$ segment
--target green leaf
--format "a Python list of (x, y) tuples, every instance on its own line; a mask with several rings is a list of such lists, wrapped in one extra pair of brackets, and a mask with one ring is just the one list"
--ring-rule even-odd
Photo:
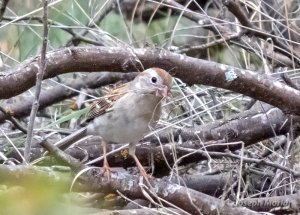
[(78, 111), (73, 111), (69, 114), (65, 116), (62, 117), (56, 121), (45, 127), (47, 128), (63, 123), (68, 121), (72, 119), (78, 119), (84, 115), (86, 115), (88, 111), (88, 108), (83, 108), (85, 109), (76, 110)]

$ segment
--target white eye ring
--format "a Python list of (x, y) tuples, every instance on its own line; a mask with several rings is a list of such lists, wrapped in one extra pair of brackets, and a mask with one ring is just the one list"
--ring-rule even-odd
[(151, 80), (152, 83), (157, 83), (157, 78), (156, 77), (152, 77)]

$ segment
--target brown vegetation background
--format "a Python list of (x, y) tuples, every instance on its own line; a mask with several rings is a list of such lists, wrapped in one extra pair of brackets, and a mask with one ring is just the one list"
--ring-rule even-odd
[[(273, 214), (297, 213), (300, 209), (299, 182), (299, 139), (300, 113), (299, 68), (300, 63), (299, 46), (299, 2), (284, 0), (211, 0), (205, 1), (189, 0), (34, 0), (28, 1), (2, 0), (0, 6), (0, 198), (0, 214), (170, 214), (257, 214), (264, 211)], [(99, 137), (78, 138), (71, 135), (80, 129), (79, 125), (92, 101), (105, 94), (108, 88), (132, 80), (138, 73), (150, 67), (160, 67), (167, 71), (175, 78), (170, 95), (163, 105), (164, 111), (156, 129), (139, 142), (136, 153), (141, 162), (153, 177), (148, 181), (140, 177), (133, 161), (128, 155), (127, 144), (110, 145), (108, 160), (114, 171), (110, 182), (101, 174), (102, 152)]]

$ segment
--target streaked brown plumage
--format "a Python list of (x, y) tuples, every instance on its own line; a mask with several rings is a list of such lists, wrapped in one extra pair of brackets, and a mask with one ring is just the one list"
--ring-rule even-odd
[(87, 121), (92, 121), (87, 127), (87, 134), (102, 136), (103, 142), (104, 168), (109, 171), (109, 167), (106, 158), (106, 142), (130, 143), (129, 154), (132, 155), (137, 164), (141, 174), (146, 177), (145, 171), (135, 155), (135, 144), (155, 126), (160, 117), (161, 111), (161, 100), (166, 96), (170, 89), (172, 81), (172, 77), (164, 70), (159, 68), (151, 68), (142, 72), (132, 81), (118, 88), (111, 91), (106, 95), (102, 97), (92, 105), (87, 116)]

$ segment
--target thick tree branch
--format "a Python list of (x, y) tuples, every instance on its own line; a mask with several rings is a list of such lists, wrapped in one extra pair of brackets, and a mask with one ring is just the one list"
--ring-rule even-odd
[(37, 167), (29, 165), (18, 165), (14, 166), (10, 165), (0, 165), (0, 182), (1, 184), (18, 185), (31, 181), (38, 182), (47, 183), (55, 181), (59, 183), (63, 183), (65, 188), (64, 192), (65, 191), (67, 192), (72, 179), (72, 175), (71, 171), (67, 172), (65, 171), (63, 172), (55, 171), (54, 168), (48, 167)]
[[(293, 119), (287, 118), (280, 110), (269, 105), (263, 105), (262, 107), (247, 111), (241, 114), (235, 114), (232, 118), (225, 121), (221, 120), (201, 126), (197, 131), (181, 130), (174, 130), (171, 135), (175, 142), (180, 140), (184, 142), (179, 146), (191, 149), (196, 150), (205, 146), (207, 151), (213, 151), (224, 152), (224, 150), (236, 150), (242, 148), (242, 141), (245, 147), (263, 140), (279, 135), (283, 135), (291, 130), (295, 131), (299, 130), (299, 121), (298, 117)], [(174, 165), (174, 160), (172, 150), (172, 145), (168, 145), (161, 148), (158, 143), (170, 143), (170, 131), (159, 133), (158, 138), (155, 136), (151, 136), (144, 141), (151, 141), (152, 150), (149, 146), (143, 146), (137, 147), (136, 153), (142, 164), (149, 165), (150, 161), (149, 156), (144, 155), (154, 154), (154, 162), (155, 166), (165, 166), (165, 157), (169, 165)], [(100, 157), (102, 149), (99, 143), (100, 141), (97, 137), (86, 139), (78, 144), (74, 147), (68, 148), (66, 152), (76, 158), (81, 160), (86, 159), (90, 161)], [(125, 162), (127, 166), (131, 166), (135, 164), (130, 158), (128, 159), (122, 152), (117, 152), (109, 156), (111, 166), (123, 166)], [(202, 160), (208, 158), (198, 154), (194, 154), (182, 160), (180, 164), (185, 164)], [(33, 148), (32, 155), (34, 159), (40, 158), (42, 151), (38, 148)], [(188, 152), (177, 148), (177, 157), (186, 155)], [(13, 151), (9, 156), (20, 160), (18, 153)], [(112, 145), (108, 145), (108, 151), (112, 150)], [(240, 144), (229, 144), (232, 142), (240, 142)], [(298, 133), (294, 132), (294, 136), (297, 137)], [(291, 128), (291, 122), (293, 122), (293, 127)], [(199, 143), (199, 138), (203, 142)], [(113, 148), (117, 148), (120, 146), (114, 146)], [(163, 148), (165, 156), (162, 153)]]
[(277, 196), (261, 198), (248, 198), (244, 199), (239, 202), (239, 205), (242, 206), (249, 208), (256, 211), (266, 212), (270, 212), (274, 214), (290, 214), (299, 212), (300, 208), (299, 206), (300, 202), (300, 197), (299, 193), (294, 194), (281, 196)]
[[(117, 72), (113, 73), (107, 72), (103, 72), (99, 74), (89, 74), (84, 78), (80, 77), (65, 84), (67, 86), (62, 86), (60, 85), (41, 91), (39, 103), (39, 110), (58, 102), (62, 101), (65, 99), (72, 97), (79, 94), (80, 89), (85, 88), (92, 88), (92, 89), (107, 85), (112, 84), (118, 81), (131, 81), (136, 75), (136, 73), (121, 73)], [(15, 118), (19, 118), (23, 117), (28, 116), (31, 110), (33, 99), (32, 97), (24, 96), (17, 101), (12, 104), (4, 106), (3, 110), (11, 115), (8, 115), (0, 112), (0, 123), (3, 123), (6, 119), (10, 120), (10, 116), (14, 116)]]
[[(235, 207), (234, 205), (226, 204), (221, 200), (197, 191), (166, 181), (153, 179), (149, 179), (150, 184), (141, 185), (141, 181), (138, 177), (129, 175), (125, 173), (117, 174), (113, 173), (110, 182), (104, 177), (99, 168), (96, 169), (91, 169), (86, 172), (82, 178), (84, 179), (85, 183), (89, 185), (93, 191), (97, 191), (106, 193), (108, 192), (117, 191), (130, 198), (137, 199), (148, 199), (147, 195), (154, 199), (162, 199), (182, 209), (183, 210), (193, 214), (211, 214), (209, 215), (218, 214), (258, 214), (243, 207)], [(72, 168), (73, 170), (78, 171), (82, 170), (86, 168), (82, 164), (53, 145), (45, 141), (42, 146), (48, 149), (53, 155), (61, 160)]]
[[(250, 71), (199, 59), (188, 57), (170, 52), (165, 50), (149, 49), (135, 49), (96, 47), (76, 47), (72, 48), (68, 48), (48, 53), (47, 58), (47, 68), (45, 72), (44, 78), (48, 78), (56, 76), (63, 73), (79, 71), (124, 71), (126, 72), (138, 69), (142, 70), (141, 65), (142, 63), (144, 68), (155, 67), (160, 67), (167, 70), (171, 70), (174, 75), (189, 84), (205, 84), (238, 92), (273, 105), (288, 113), (296, 114), (300, 115), (300, 92), (292, 88), (277, 81), (269, 76), (260, 75)], [(7, 98), (17, 95), (33, 86), (38, 67), (37, 61), (40, 59), (37, 57), (18, 66), (13, 73), (0, 77), (0, 99)]]
[[(293, 117), (286, 116), (280, 109), (264, 104), (258, 104), (252, 109), (232, 116), (227, 120), (220, 120), (200, 126), (196, 131), (191, 131), (190, 129), (178, 130), (174, 130), (172, 135), (175, 141), (178, 141), (180, 136), (182, 141), (196, 141), (200, 139), (201, 141), (206, 142), (212, 141), (211, 149), (219, 151), (222, 148), (227, 149), (226, 143), (241, 141), (247, 146), (278, 135), (283, 135), (291, 130), (296, 133), (293, 134), (297, 137), (300, 126), (300, 118), (295, 116)], [(153, 143), (164, 142), (170, 142), (170, 131), (164, 131), (159, 133), (159, 142), (156, 136), (151, 136), (145, 139)], [(224, 142), (224, 148), (219, 143), (218, 146), (214, 146), (215, 141)], [(241, 145), (230, 146), (232, 150), (239, 149)], [(293, 122), (292, 127), (291, 126), (290, 122)]]

